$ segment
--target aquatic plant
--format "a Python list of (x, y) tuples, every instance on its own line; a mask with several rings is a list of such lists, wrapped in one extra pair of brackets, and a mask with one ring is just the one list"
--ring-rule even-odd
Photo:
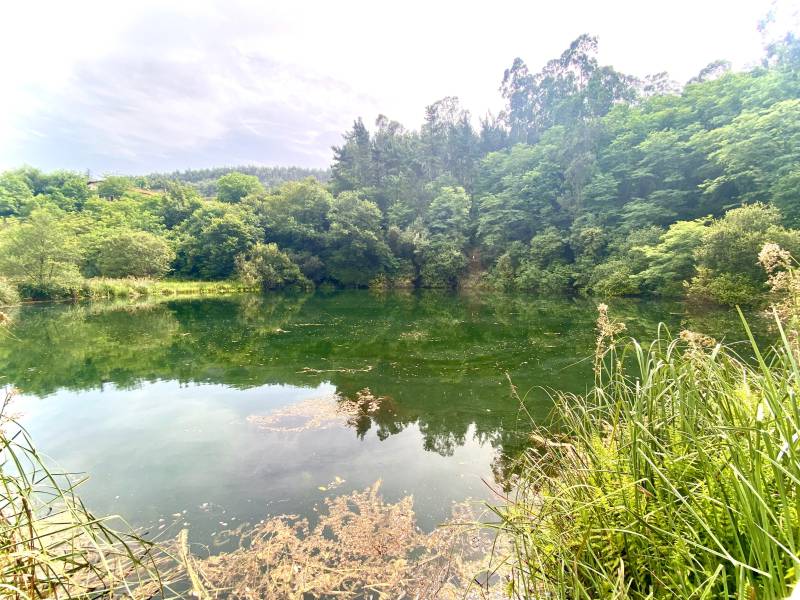
[(780, 319), (775, 322), (780, 342), (773, 348), (762, 352), (745, 323), (752, 356), (745, 358), (709, 337), (686, 331), (674, 339), (663, 327), (655, 342), (645, 347), (633, 340), (623, 344), (599, 343), (609, 338), (608, 312), (600, 310), (596, 386), (586, 395), (556, 394), (556, 417), (561, 436), (540, 429), (526, 454), (516, 493), (508, 504), (495, 507), (500, 531), (513, 541), (511, 564), (514, 575), (509, 591), (515, 598), (606, 598), (645, 599), (689, 598), (784, 599), (797, 578), (800, 564), (800, 436), (800, 366)]
[(346, 398), (337, 393), (308, 399), (277, 409), (266, 415), (249, 415), (247, 421), (266, 431), (281, 432), (297, 432), (311, 430), (327, 429), (335, 426), (350, 425), (362, 418), (377, 413), (387, 398), (374, 396), (367, 387), (356, 393), (354, 399)]
[[(14, 393), (7, 391), (0, 407), (0, 584), (1, 596), (17, 599), (62, 598), (108, 598), (119, 597), (148, 598), (158, 593), (168, 595), (169, 589), (164, 586), (158, 571), (168, 558), (151, 543), (136, 535), (117, 517), (97, 517), (84, 506), (75, 491), (82, 481), (71, 474), (52, 471), (35, 448), (28, 434), (15, 420), (8, 410)], [(114, 527), (115, 520), (125, 531), (121, 531)]]
[(380, 494), (380, 481), (365, 490), (327, 498), (316, 523), (294, 515), (271, 517), (254, 526), (235, 531), (240, 543), (239, 549), (201, 559), (187, 555), (189, 569), (197, 578), (193, 585), (198, 596), (235, 598), (245, 600), (334, 597), (341, 598), (403, 598), (464, 600), (499, 597), (496, 590), (488, 591), (487, 582), (501, 577), (484, 571), (494, 543), (491, 535), (477, 529), (473, 506), (467, 502), (454, 505), (451, 519), (431, 533), (422, 532), (416, 524), (412, 497), (408, 496), (395, 502), (386, 502)]

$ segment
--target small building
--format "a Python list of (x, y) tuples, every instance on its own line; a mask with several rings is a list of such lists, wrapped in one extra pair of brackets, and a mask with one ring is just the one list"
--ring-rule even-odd
[(90, 177), (87, 182), (87, 187), (91, 190), (96, 190), (101, 182), (105, 180), (104, 179), (103, 177), (96, 177), (94, 178)]

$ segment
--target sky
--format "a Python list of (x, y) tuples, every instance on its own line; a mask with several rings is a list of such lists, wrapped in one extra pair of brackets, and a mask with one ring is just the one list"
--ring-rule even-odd
[[(456, 96), (475, 117), (503, 109), (498, 89), (504, 70), (519, 55), (534, 72), (583, 32), (599, 36), (599, 62), (638, 76), (667, 71), (675, 81), (684, 82), (713, 60), (727, 59), (740, 69), (759, 62), (764, 42), (756, 27), (776, 0), (603, 0), (491, 0), (320, 1), (232, 0), (220, 1), (128, 0), (4, 0), (0, 40), (0, 170), (26, 164), (47, 170), (64, 168), (98, 174), (130, 174), (244, 164), (327, 167), (343, 132), (360, 116), (370, 126), (380, 113), (416, 129), (422, 121), (425, 106), (445, 96)], [(799, 0), (777, 0), (792, 7)]]

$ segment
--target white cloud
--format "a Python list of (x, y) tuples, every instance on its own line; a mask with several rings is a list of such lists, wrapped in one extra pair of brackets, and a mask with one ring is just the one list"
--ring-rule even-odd
[(255, 2), (180, 2), (176, 1), (92, 2), (14, 2), (3, 10), (8, 33), (0, 38), (0, 54), (6, 81), (14, 83), (0, 97), (0, 167), (28, 162), (46, 168), (68, 167), (137, 172), (157, 169), (251, 162), (324, 166), (330, 158), (330, 146), (358, 115), (370, 122), (381, 112), (410, 126), (418, 126), (425, 105), (446, 95), (457, 95), (475, 115), (502, 106), (497, 89), (504, 68), (519, 55), (535, 70), (584, 31), (599, 35), (601, 61), (637, 75), (667, 70), (678, 80), (686, 80), (715, 58), (728, 58), (740, 67), (759, 59), (762, 44), (755, 25), (769, 10), (770, 0), (753, 0), (735, 5), (723, 0), (676, 0), (670, 4), (625, 0), (602, 2), (571, 0), (544, 2), (500, 0), (491, 3), (411, 0), (404, 2), (331, 1)]

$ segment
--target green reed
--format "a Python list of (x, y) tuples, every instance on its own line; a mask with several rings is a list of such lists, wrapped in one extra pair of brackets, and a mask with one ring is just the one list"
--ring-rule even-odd
[(513, 539), (511, 594), (517, 598), (746, 599), (786, 599), (800, 574), (800, 428), (798, 351), (778, 322), (779, 342), (765, 353), (759, 348), (745, 322), (749, 345), (747, 360), (712, 339), (687, 331), (675, 340), (662, 328), (656, 341), (645, 347), (634, 341), (615, 343), (612, 333), (606, 341), (599, 337), (595, 387), (587, 395), (556, 394), (556, 416), (561, 434), (539, 431), (526, 455), (514, 501), (496, 509), (500, 528)]
[[(84, 505), (76, 494), (76, 488), (82, 480), (72, 474), (52, 472), (35, 448), (27, 432), (7, 413), (11, 394), (7, 393), (0, 409), (0, 597), (31, 600), (42, 598), (105, 598), (128, 597), (138, 598), (165, 597), (166, 588), (160, 578), (158, 569), (169, 559), (160, 549), (133, 533), (121, 533), (112, 526), (117, 517), (96, 518)], [(124, 529), (131, 530), (122, 522)]]
[(236, 280), (212, 281), (196, 281), (158, 280), (142, 278), (92, 278), (84, 280), (82, 287), (76, 293), (80, 298), (99, 299), (134, 298), (158, 296), (199, 295), (213, 295), (257, 291), (255, 287), (246, 285)]

